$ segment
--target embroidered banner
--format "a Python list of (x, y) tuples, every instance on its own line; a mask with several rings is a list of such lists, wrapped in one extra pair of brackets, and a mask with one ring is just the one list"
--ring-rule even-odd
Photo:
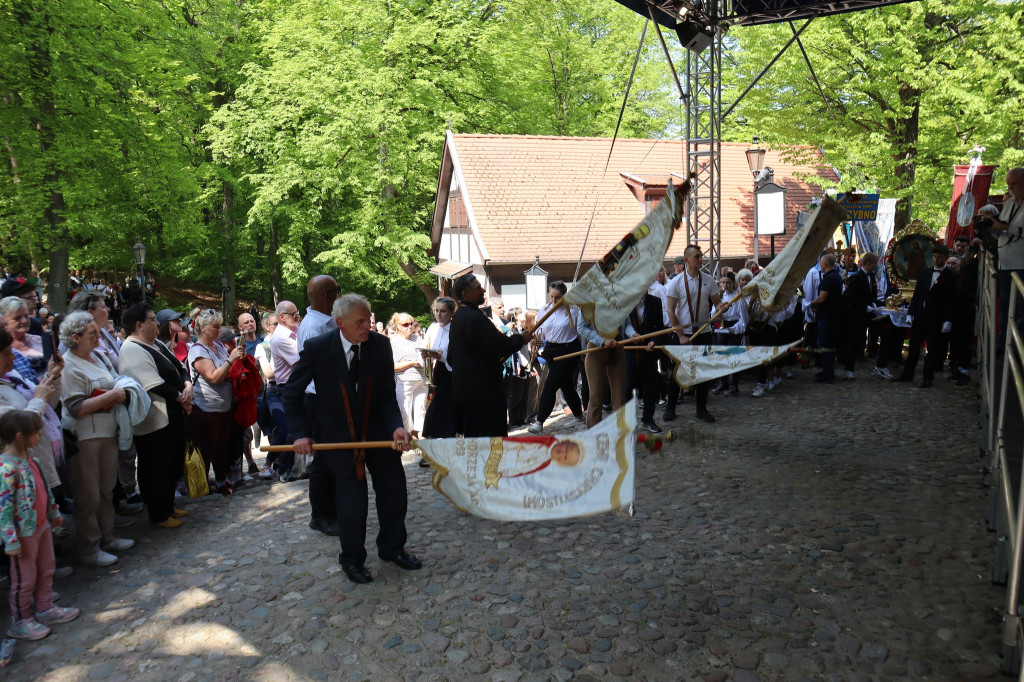
[(562, 436), (528, 436), (500, 438), (455, 438), (418, 440), (417, 445), (433, 468), (432, 486), (462, 511), (486, 518), (507, 521), (529, 521), (571, 518), (621, 510), (631, 515), (634, 496), (636, 425), (635, 399), (590, 429)]
[(691, 184), (687, 182), (677, 189), (670, 183), (666, 197), (628, 234), (612, 250), (593, 266), (564, 296), (565, 303), (579, 306), (584, 318), (604, 338), (614, 338), (623, 322), (655, 279), (658, 271), (662, 266), (675, 229), (679, 226)]
[(808, 270), (818, 262), (821, 252), (827, 245), (835, 228), (846, 218), (846, 211), (835, 201), (827, 197), (772, 262), (761, 269), (749, 284), (740, 291), (743, 296), (758, 294), (763, 309), (772, 312), (786, 306), (802, 282)]
[(678, 384), (685, 389), (693, 386), (770, 362), (802, 343), (798, 340), (791, 344), (783, 346), (698, 346), (680, 345), (660, 347), (676, 364), (674, 376)]

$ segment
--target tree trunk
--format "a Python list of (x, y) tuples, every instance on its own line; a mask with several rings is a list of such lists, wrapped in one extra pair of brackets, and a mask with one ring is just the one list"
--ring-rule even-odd
[(912, 219), (913, 197), (913, 189), (916, 172), (916, 158), (919, 133), (920, 90), (906, 84), (901, 84), (899, 93), (902, 104), (911, 109), (908, 116), (897, 121), (897, 137), (895, 141), (898, 152), (894, 155), (895, 165), (894, 172), (899, 190), (911, 190), (908, 194), (898, 202), (895, 214), (894, 231), (899, 231), (908, 225)]
[(410, 260), (398, 263), (405, 274), (409, 277), (424, 296), (428, 305), (432, 304), (435, 299), (440, 295), (436, 288), (420, 281), (418, 277), (419, 270), (415, 264)]
[(272, 219), (269, 230), (268, 241), (268, 263), (270, 275), (270, 286), (272, 297), (271, 307), (275, 307), (283, 299), (282, 276), (281, 262), (278, 253), (278, 238), (277, 231)]
[(227, 285), (223, 294), (224, 324), (233, 324), (236, 316), (235, 259), (234, 236), (234, 194), (232, 185), (228, 182), (224, 182), (222, 194), (221, 222), (226, 249), (223, 268), (227, 275)]

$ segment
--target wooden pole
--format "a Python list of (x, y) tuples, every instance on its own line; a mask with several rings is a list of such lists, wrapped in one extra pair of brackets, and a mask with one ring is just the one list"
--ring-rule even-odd
[[(658, 336), (681, 330), (684, 324), (676, 327), (672, 327), (662, 330), (635, 337), (630, 337), (629, 342), (644, 340)], [(560, 356), (553, 360), (560, 360), (579, 356), (603, 350), (605, 346), (601, 346)]]
[(564, 298), (559, 300), (559, 302), (551, 307), (544, 315), (537, 319), (530, 331), (534, 332), (557, 310), (564, 305)]
[[(323, 450), (339, 450), (362, 449), (385, 448), (397, 449), (398, 442), (394, 441), (368, 441), (364, 442), (319, 443), (315, 443), (311, 446), (314, 451)], [(259, 451), (266, 452), (291, 452), (295, 449), (293, 445), (279, 445), (277, 446), (261, 446)], [(413, 438), (410, 442), (410, 447), (415, 447), (417, 440)]]

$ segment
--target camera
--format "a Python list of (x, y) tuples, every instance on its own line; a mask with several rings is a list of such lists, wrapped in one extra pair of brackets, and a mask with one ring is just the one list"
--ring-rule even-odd
[(984, 232), (992, 228), (994, 223), (991, 217), (984, 215), (975, 215), (973, 218), (973, 224), (976, 232)]

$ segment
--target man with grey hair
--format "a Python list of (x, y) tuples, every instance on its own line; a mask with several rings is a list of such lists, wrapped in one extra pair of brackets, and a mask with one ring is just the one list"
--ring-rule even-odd
[[(298, 360), (298, 350), (297, 333), (301, 318), (297, 307), (292, 301), (282, 300), (275, 309), (279, 324), (269, 339), (269, 344), (274, 370), (274, 379), (268, 382), (266, 394), (269, 408), (275, 424), (275, 432), (272, 441), (273, 446), (290, 443), (290, 430), (281, 397), (290, 379), (293, 368)], [(291, 453), (270, 453), (267, 458), (276, 471), (281, 482), (291, 482), (292, 478), (292, 469), (295, 456)]]
[[(327, 275), (316, 275), (307, 284), (307, 297), (310, 304), (299, 326), (297, 336), (298, 350), (300, 354), (308, 340), (329, 333), (337, 333), (338, 327), (332, 315), (332, 309), (341, 289), (335, 279)], [(308, 469), (311, 515), (310, 528), (331, 536), (339, 535), (336, 519), (336, 506), (334, 496), (336, 483), (334, 475), (323, 457), (314, 454)], [(309, 382), (305, 390), (305, 402), (307, 414), (315, 413), (316, 391), (314, 382)], [(314, 438), (318, 435), (314, 426)]]
[[(1002, 209), (997, 218), (991, 219), (991, 226), (988, 231), (997, 237), (998, 249), (997, 299), (998, 328), (997, 348), (1001, 348), (1005, 344), (1009, 299), (1011, 291), (1012, 274), (1015, 272), (1024, 278), (1024, 209), (1024, 167), (1016, 167), (1007, 171), (1005, 178), (1007, 189)], [(1024, 322), (1024, 315), (1018, 306), (1018, 323)]]
[[(422, 568), (421, 562), (405, 550), (407, 497), (405, 474), (399, 450), (409, 449), (410, 436), (404, 427), (396, 395), (393, 355), (387, 338), (370, 330), (370, 306), (365, 298), (357, 294), (345, 294), (334, 303), (332, 312), (338, 329), (307, 340), (285, 389), (283, 399), (297, 454), (312, 454), (315, 440), (327, 443), (363, 443), (367, 441), (392, 441), (396, 448), (321, 450), (319, 454), (335, 475), (335, 510), (341, 547), (339, 562), (349, 579), (356, 583), (370, 582), (373, 578), (365, 566), (365, 542), (368, 507), (367, 468), (372, 476), (380, 530), (376, 539), (378, 557), (408, 571)], [(312, 411), (307, 411), (305, 388), (311, 381), (314, 385), (317, 397)]]

